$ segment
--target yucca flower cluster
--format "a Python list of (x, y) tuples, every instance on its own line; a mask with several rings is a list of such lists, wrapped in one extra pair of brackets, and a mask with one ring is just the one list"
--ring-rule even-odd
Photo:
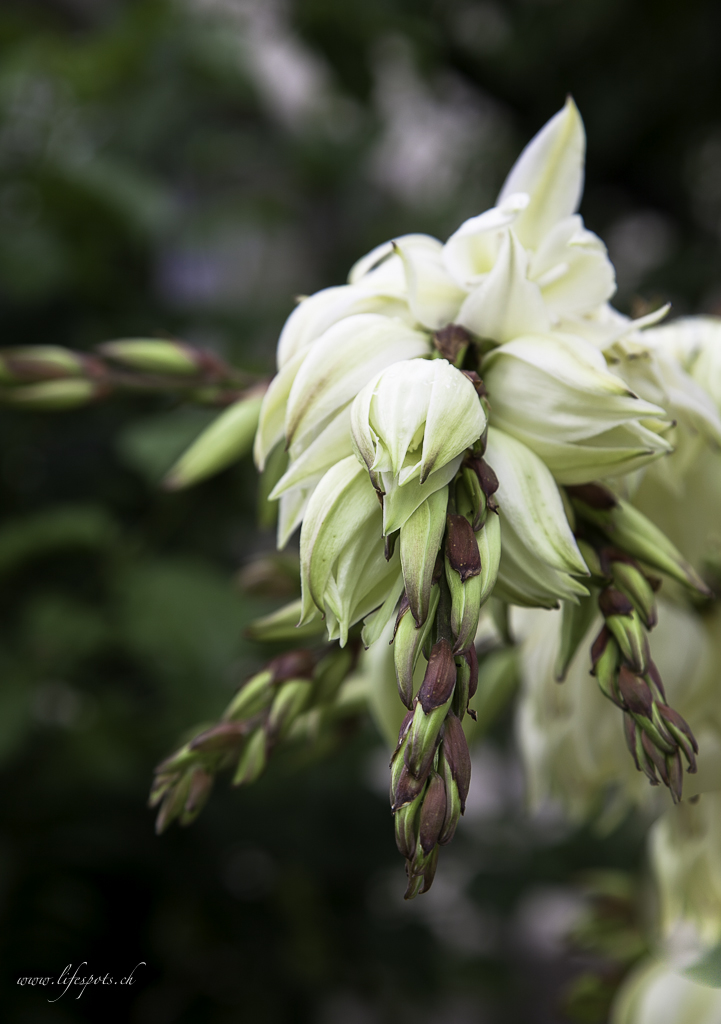
[[(338, 653), (303, 660), (304, 674), (285, 676), (273, 665), (245, 685), (215, 728), (203, 731), (160, 766), (152, 801), (161, 805), (159, 825), (196, 816), (218, 770), (234, 766), (236, 784), (256, 779), (278, 742), (319, 733), (365, 700), (394, 741), (389, 782), (397, 845), (406, 861), (409, 898), (429, 889), (440, 847), (452, 839), (471, 784), (467, 737), (469, 701), (489, 709), (509, 684), (506, 666), (476, 695), (479, 677), (476, 637), (486, 603), (507, 645), (513, 638), (507, 608), (563, 609), (551, 676), (562, 680), (587, 658), (602, 693), (623, 723), (633, 766), (681, 800), (684, 768), (695, 774), (699, 747), (692, 730), (670, 701), (648, 639), (658, 617), (656, 592), (663, 576), (687, 592), (708, 597), (710, 590), (675, 544), (627, 498), (656, 461), (672, 452), (688, 426), (707, 442), (721, 440), (721, 425), (714, 405), (667, 345), (645, 341), (665, 309), (634, 322), (613, 310), (614, 272), (601, 239), (586, 229), (577, 211), (583, 186), (585, 137), (579, 112), (571, 99), (522, 152), (492, 209), (463, 224), (445, 243), (425, 235), (407, 235), (382, 244), (355, 264), (346, 283), (301, 299), (280, 333), (276, 374), (262, 399), (254, 448), (263, 493), (278, 505), (278, 546), (282, 549), (300, 526), (301, 598), (253, 627), (264, 640), (326, 636)], [(194, 446), (169, 477), (174, 486), (195, 482), (223, 439), (224, 452), (232, 450), (233, 422), (248, 400), (242, 396)], [(527, 750), (548, 751), (555, 721), (524, 733)], [(400, 700), (395, 713), (381, 691), (392, 667)], [(543, 684), (544, 672), (533, 667), (534, 686)], [(620, 719), (610, 732), (623, 738)], [(554, 706), (546, 693), (538, 707)]]

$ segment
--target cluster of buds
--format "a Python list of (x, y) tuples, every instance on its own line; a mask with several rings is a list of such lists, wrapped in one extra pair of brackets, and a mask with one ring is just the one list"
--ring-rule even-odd
[[(709, 597), (708, 589), (664, 535), (637, 510), (597, 483), (568, 489), (578, 519), (579, 547), (599, 589), (598, 606), (605, 621), (591, 648), (592, 670), (603, 693), (623, 711), (626, 740), (638, 770), (643, 771), (654, 786), (663, 781), (675, 802), (681, 801), (684, 757), (689, 772), (696, 773), (697, 743), (686, 721), (668, 705), (661, 677), (650, 655), (648, 633), (657, 623), (655, 592), (662, 582), (644, 567), (664, 572), (695, 591)], [(569, 624), (563, 637), (560, 676), (574, 649), (574, 630)]]
[(215, 354), (175, 340), (155, 339), (122, 339), (101, 344), (90, 353), (80, 352), (57, 346), (41, 345), (3, 349), (0, 353), (0, 404), (30, 411), (63, 411), (81, 407), (119, 392), (156, 392), (173, 394), (186, 401), (223, 408), (223, 412), (171, 470), (166, 481), (167, 489), (176, 489), (193, 484), (225, 468), (251, 449), (267, 384), (229, 366)]
[[(478, 662), (474, 644), (481, 608), (495, 586), (500, 558), (500, 525), (495, 497), (499, 482), (484, 459), (486, 431), (465, 456), (453, 482), (439, 500), (427, 501), (400, 531), (401, 555), (405, 585), (393, 635), (395, 669), (400, 698), (408, 709), (391, 762), (391, 799), (398, 850), (405, 857), (408, 879), (407, 900), (428, 890), (433, 880), (440, 846), (450, 843), (464, 809), (470, 781), (471, 762), (462, 721), (478, 685)], [(414, 695), (414, 674), (421, 652), (426, 654), (427, 666), (418, 692)], [(485, 412), (488, 404), (482, 383), (473, 372), (468, 374)]]
[(156, 827), (160, 834), (176, 817), (183, 826), (191, 823), (200, 812), (210, 794), (215, 774), (233, 769), (233, 784), (239, 786), (255, 782), (263, 772), (274, 749), (284, 742), (326, 740), (334, 724), (358, 713), (357, 701), (342, 692), (343, 684), (353, 666), (354, 654), (350, 649), (336, 649), (319, 659), (309, 650), (300, 649), (276, 657), (241, 687), (217, 723), (202, 730), (158, 766), (149, 801), (151, 808), (160, 805)]

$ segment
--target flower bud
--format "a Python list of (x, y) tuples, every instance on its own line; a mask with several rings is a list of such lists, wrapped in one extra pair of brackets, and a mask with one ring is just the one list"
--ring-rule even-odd
[(196, 376), (206, 364), (202, 353), (188, 345), (174, 341), (155, 339), (124, 339), (105, 343), (98, 346), (98, 350), (107, 358), (132, 370), (149, 373), (178, 375), (179, 376)]
[(624, 657), (635, 671), (641, 674), (646, 673), (649, 660), (649, 651), (646, 631), (632, 603), (624, 594), (612, 587), (606, 587), (601, 593), (598, 603), (605, 620), (606, 625), (616, 640)]
[(0, 380), (4, 383), (16, 383), (78, 377), (83, 377), (86, 373), (88, 358), (84, 355), (59, 346), (43, 345), (34, 345), (2, 349), (0, 356)]
[(309, 680), (301, 679), (293, 679), (285, 682), (280, 686), (271, 706), (266, 725), (266, 732), (269, 744), (273, 744), (285, 736), (298, 715), (306, 708), (311, 696), (311, 684)]
[(61, 411), (81, 407), (106, 394), (108, 389), (102, 384), (80, 378), (69, 378), (43, 381), (36, 384), (21, 385), (0, 390), (0, 403), (32, 411)]
[[(690, 588), (706, 596), (712, 595), (709, 589), (668, 538), (643, 514), (627, 502), (600, 487), (589, 493), (587, 488), (580, 489), (573, 487), (568, 489), (574, 506), (581, 517), (597, 526), (610, 538), (611, 542), (635, 558), (659, 571), (663, 572)], [(606, 497), (606, 507), (598, 507), (602, 497)]]
[(393, 642), (394, 662), (399, 694), (406, 707), (411, 708), (413, 695), (413, 675), (421, 652), (430, 634), (439, 600), (439, 587), (435, 586), (431, 593), (429, 613), (422, 626), (417, 627), (406, 600), (402, 601)]
[(223, 411), (199, 436), (170, 470), (164, 481), (165, 489), (180, 490), (193, 485), (225, 469), (251, 450), (263, 398), (263, 390), (253, 389), (244, 397)]
[(237, 786), (251, 784), (256, 781), (265, 769), (267, 762), (267, 745), (265, 729), (258, 727), (249, 737), (239, 760), (232, 784)]
[(441, 637), (432, 647), (428, 664), (423, 682), (419, 691), (418, 698), (419, 703), (426, 714), (446, 704), (452, 695), (456, 680), (456, 666), (450, 643)]
[(425, 624), (428, 614), (433, 574), (445, 527), (448, 496), (448, 488), (444, 487), (427, 498), (406, 521), (400, 529), (400, 557), (406, 593), (411, 611), (417, 625)]
[(443, 754), (450, 768), (451, 774), (458, 787), (460, 800), (461, 814), (463, 814), (470, 785), (471, 769), (470, 755), (467, 742), (460, 719), (451, 712), (447, 717), (444, 727), (443, 738)]
[(245, 629), (245, 635), (250, 639), (265, 643), (276, 643), (298, 641), (303, 639), (317, 636), (325, 631), (325, 626), (319, 614), (308, 619), (304, 625), (297, 625), (301, 614), (301, 598), (291, 602), (274, 612), (253, 621)]
[(427, 788), (422, 798), (419, 815), (419, 841), (424, 854), (427, 857), (438, 841), (442, 831), (446, 813), (446, 792), (443, 778), (436, 772), (432, 772), (429, 779)]
[(637, 565), (624, 561), (615, 560), (610, 564), (615, 586), (630, 598), (647, 629), (651, 629), (657, 624), (657, 616), (655, 595), (652, 587), (648, 580)]

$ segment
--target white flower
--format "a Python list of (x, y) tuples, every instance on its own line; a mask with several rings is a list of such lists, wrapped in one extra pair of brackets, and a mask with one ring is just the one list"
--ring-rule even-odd
[(303, 600), (300, 624), (311, 621), (318, 610), (326, 616), (329, 638), (346, 642), (349, 628), (386, 602), (389, 619), (402, 592), (403, 582), (398, 552), (386, 561), (381, 531), (381, 513), (379, 503), (365, 471), (353, 455), (342, 460), (326, 473), (310, 498), (304, 519), (300, 547)]
[(721, 990), (696, 982), (672, 970), (666, 963), (651, 960), (644, 962), (625, 979), (613, 1003), (609, 1024), (717, 1024), (721, 1019)]
[(658, 432), (672, 426), (663, 408), (638, 398), (622, 379), (609, 371), (603, 356), (592, 344), (580, 338), (562, 334), (522, 336), (494, 350), (483, 360), (482, 375), (492, 400), (493, 423), (521, 441), (539, 455), (560, 483), (575, 484), (628, 472), (672, 450), (670, 445)]
[(444, 360), (416, 360), (394, 363), (371, 380), (355, 399), (351, 411), (351, 427), (354, 450), (368, 470), (372, 482), (382, 496), (384, 512), (384, 532), (388, 533), (399, 528), (428, 496), (448, 483), (457, 472), (463, 451), (479, 439), (486, 425), (486, 417), (473, 385), (467, 377)]

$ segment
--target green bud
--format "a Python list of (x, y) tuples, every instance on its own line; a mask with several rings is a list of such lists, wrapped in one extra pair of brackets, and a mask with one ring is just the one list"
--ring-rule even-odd
[(490, 598), (496, 584), (499, 569), (501, 553), (501, 525), (499, 515), (492, 514), (487, 517), (485, 524), (481, 530), (475, 534), (481, 560), (481, 573), (479, 578), (481, 582), (480, 593), (480, 601), (481, 607)]
[(196, 376), (205, 365), (203, 354), (189, 346), (179, 342), (157, 339), (124, 339), (101, 344), (97, 347), (103, 356), (131, 370), (149, 373)]
[(273, 672), (266, 668), (246, 682), (235, 696), (224, 713), (223, 718), (230, 721), (250, 718), (269, 707), (275, 695)]
[(470, 577), (465, 583), (461, 582), (459, 574), (453, 569), (447, 556), (444, 560), (446, 578), (451, 596), (451, 628), (455, 637), (454, 650), (457, 653), (469, 646), (474, 641), (478, 626), (481, 605), (482, 585), (482, 577), (478, 575)]
[(189, 745), (190, 751), (200, 754), (224, 753), (240, 746), (243, 738), (247, 731), (244, 723), (225, 721), (217, 724), (195, 736)]
[(267, 721), (266, 728), (269, 743), (275, 743), (285, 735), (295, 719), (307, 707), (311, 694), (311, 685), (308, 680), (297, 679), (285, 682), (281, 685), (273, 701)]
[(283, 445), (279, 444), (272, 451), (268, 457), (260, 475), (258, 487), (257, 512), (258, 525), (262, 529), (270, 529), (275, 526), (278, 515), (278, 501), (270, 500), (269, 496), (288, 468), (289, 456)]
[(617, 678), (621, 655), (618, 644), (605, 625), (594, 642), (591, 652), (592, 672), (596, 677), (599, 686), (603, 693), (616, 705), (621, 706), (621, 699), (618, 691)]
[(594, 547), (580, 538), (577, 543), (582, 556), (592, 576), (601, 579), (607, 579), (607, 573), (603, 567), (598, 553)]
[(647, 629), (651, 629), (657, 624), (657, 611), (654, 591), (650, 583), (638, 566), (622, 561), (613, 561), (611, 566), (614, 583), (633, 603)]
[(405, 749), (404, 760), (409, 772), (417, 779), (425, 780), (432, 764), (436, 749), (442, 725), (450, 708), (451, 697), (446, 703), (425, 714), (419, 701), (416, 705)]
[(417, 822), (418, 812), (422, 804), (424, 789), (411, 802), (406, 804), (394, 812), (394, 828), (397, 848), (402, 855), (408, 859), (413, 857), (417, 843)]
[(227, 408), (206, 428), (172, 468), (165, 479), (164, 486), (170, 490), (179, 490), (193, 485), (225, 469), (250, 451), (257, 426), (263, 394), (253, 388), (246, 396)]
[(59, 346), (41, 345), (34, 345), (3, 349), (0, 358), (0, 381), (10, 383), (18, 383), (28, 381), (42, 381), (85, 376), (87, 358), (80, 354)]
[(423, 626), (418, 627), (407, 605), (402, 602), (393, 643), (394, 663), (400, 698), (407, 707), (411, 707), (413, 695), (413, 674), (426, 641), (430, 636), (439, 600), (439, 588), (435, 585), (431, 592), (429, 611)]
[(458, 785), (453, 776), (453, 772), (442, 745), (440, 749), (438, 767), (444, 781), (446, 800), (445, 814), (442, 828), (438, 838), (439, 845), (446, 845), (453, 839), (462, 811), (461, 799)]
[(616, 546), (642, 562), (668, 575), (705, 596), (712, 596), (707, 586), (667, 537), (645, 516), (630, 504), (599, 485), (584, 485), (567, 489), (580, 516), (600, 528)]
[(233, 779), (233, 785), (251, 784), (256, 781), (265, 769), (267, 762), (267, 752), (266, 735), (263, 727), (258, 727), (250, 736), (242, 753)]
[(641, 674), (646, 673), (650, 655), (646, 630), (630, 600), (619, 591), (612, 587), (607, 587), (601, 592), (599, 603), (606, 625), (616, 640), (625, 659), (635, 671)]
[(156, 819), (156, 834), (161, 835), (168, 827), (181, 813), (189, 795), (193, 776), (193, 769), (182, 774), (171, 788), (167, 792), (163, 801)]
[(412, 614), (418, 625), (424, 624), (428, 616), (434, 568), (445, 530), (448, 487), (444, 487), (430, 495), (404, 523), (400, 530), (400, 556), (406, 593)]
[(102, 384), (80, 378), (69, 378), (44, 381), (40, 383), (19, 386), (0, 390), (0, 402), (9, 405), (33, 411), (62, 411), (86, 405), (107, 392)]

